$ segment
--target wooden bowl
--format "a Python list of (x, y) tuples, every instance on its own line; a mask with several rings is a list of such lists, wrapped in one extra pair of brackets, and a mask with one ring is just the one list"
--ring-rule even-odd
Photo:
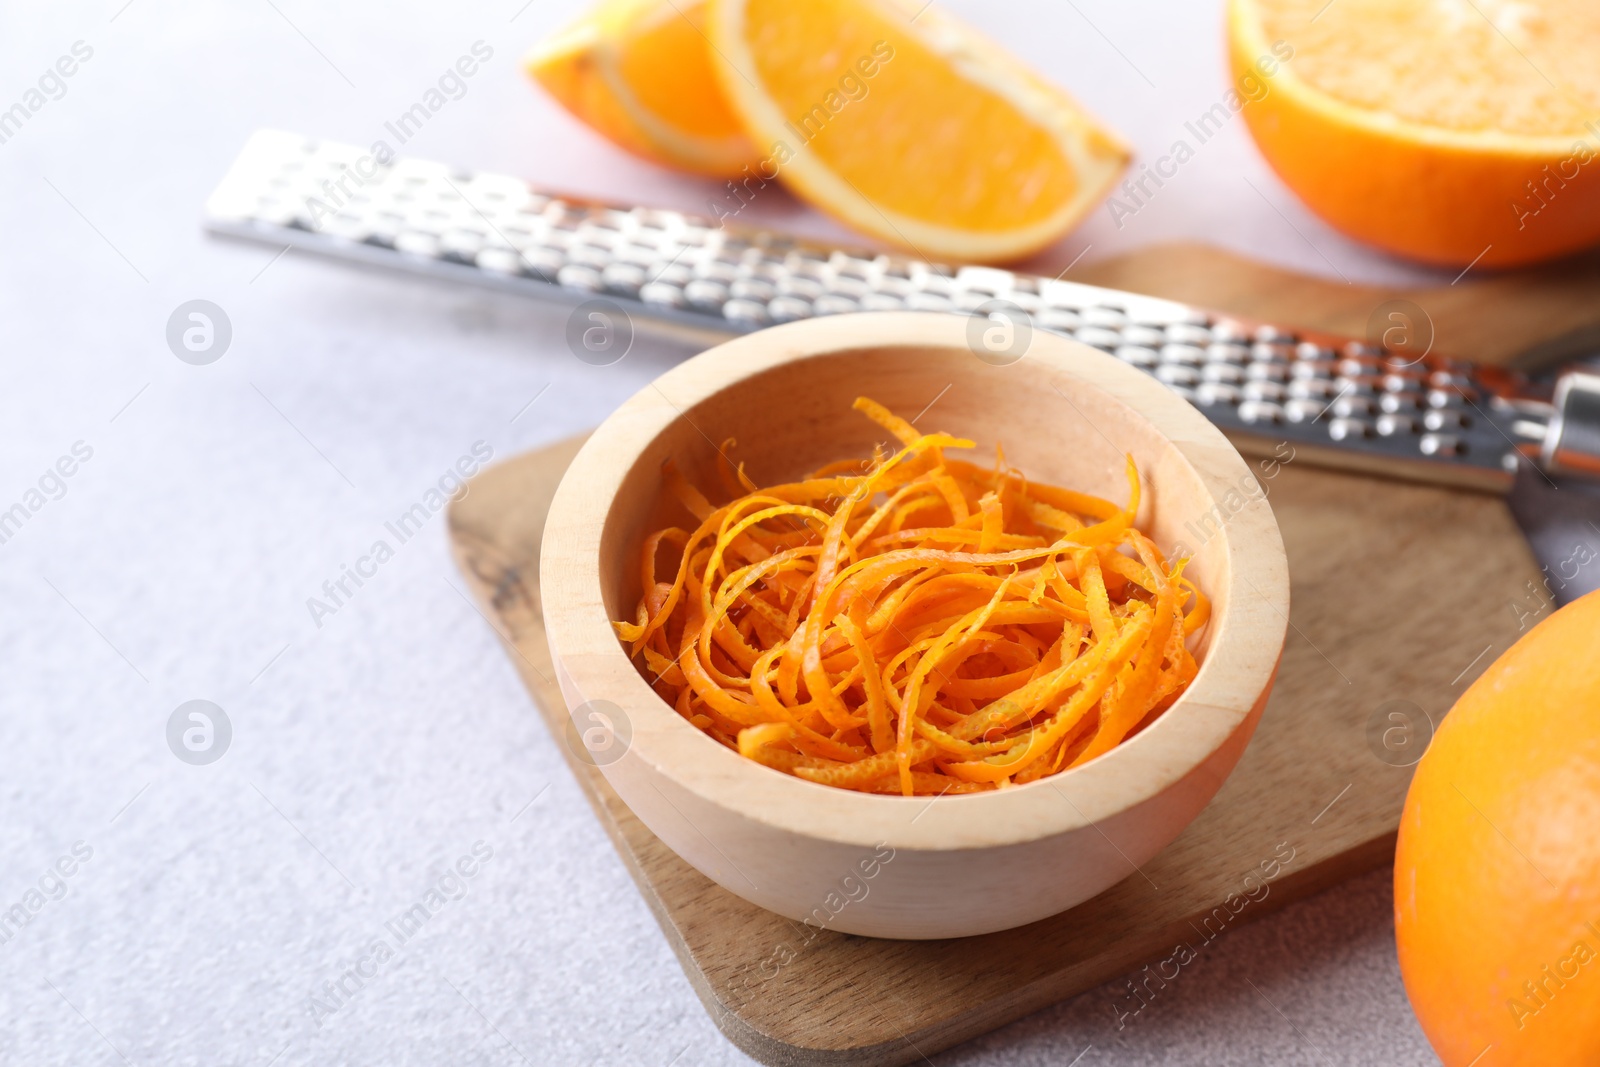
[[(597, 760), (617, 793), (656, 835), (703, 874), (745, 899), (797, 921), (858, 935), (923, 939), (981, 934), (1025, 924), (1070, 908), (1122, 880), (1172, 842), (1220, 788), (1254, 731), (1280, 660), (1290, 606), (1286, 560), (1276, 522), (1247, 464), (1217, 429), (1181, 398), (1119, 359), (1054, 334), (1036, 333), (1021, 360), (997, 367), (973, 354), (964, 315), (889, 312), (821, 318), (773, 328), (720, 345), (678, 366), (632, 397), (597, 429), (566, 472), (549, 512), (540, 563), (544, 618), (562, 690), (579, 730), (614, 729), (601, 747), (617, 758)], [(1144, 479), (1139, 525), (1167, 552), (1194, 556), (1185, 573), (1213, 598), (1215, 612), (1197, 648), (1201, 671), (1179, 700), (1141, 733), (1079, 768), (1001, 791), (929, 799), (870, 795), (808, 782), (744, 759), (690, 725), (652, 691), (620, 645), (610, 620), (631, 618), (639, 597), (637, 552), (647, 533), (687, 517), (661, 490), (659, 467), (670, 456), (694, 485), (717, 486), (716, 447), (730, 437), (756, 484), (789, 481), (833, 459), (868, 455), (882, 431), (850, 407), (857, 395), (868, 395), (924, 427), (973, 438), (989, 458), (1000, 441), (1010, 462), (1031, 478), (1125, 501), (1124, 452), (1133, 454)]]

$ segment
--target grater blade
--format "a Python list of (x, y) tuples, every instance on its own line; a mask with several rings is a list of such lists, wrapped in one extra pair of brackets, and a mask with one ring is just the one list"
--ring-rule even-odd
[(706, 341), (808, 317), (866, 310), (942, 311), (980, 317), (1008, 330), (1044, 329), (1071, 337), (1141, 368), (1198, 407), (1247, 454), (1282, 456), (1285, 446), (1312, 464), (1504, 493), (1524, 461), (1552, 472), (1600, 475), (1600, 377), (1573, 371), (1550, 381), (1431, 355), (1416, 357), (1356, 339), (1243, 319), (1157, 298), (989, 267), (936, 264), (906, 255), (845, 249), (678, 212), (576, 199), (538, 190), (518, 178), (458, 170), (409, 157), (382, 162), (364, 149), (268, 129), (255, 133), (205, 206), (209, 231), (576, 304), (596, 298), (611, 301), (639, 323)]

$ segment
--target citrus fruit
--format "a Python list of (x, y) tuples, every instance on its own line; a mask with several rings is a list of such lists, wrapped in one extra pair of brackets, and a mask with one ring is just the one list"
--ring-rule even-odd
[(1395, 867), (1395, 919), (1400, 966), (1413, 1009), (1446, 1067), (1550, 1067), (1600, 1063), (1600, 646), (1600, 593), (1592, 593), (1548, 617), (1522, 637), (1461, 696), (1418, 765), (1402, 813)]
[(661, 164), (712, 176), (731, 177), (758, 159), (758, 154), (724, 99), (710, 68), (707, 42), (703, 32), (705, 0), (605, 0), (598, 7), (539, 44), (524, 62), (529, 74), (576, 117), (623, 148)]
[(931, 257), (987, 262), (1019, 257), (1057, 240), (1102, 199), (1127, 163), (1128, 153), (1119, 140), (1087, 115), (1071, 98), (997, 47), (931, 7), (923, 9), (889, 0), (709, 0), (706, 16), (712, 63), (729, 102), (761, 150), (761, 160), (743, 186), (756, 196), (761, 184), (779, 178), (800, 196), (857, 229)]
[(1344, 233), (1406, 257), (1448, 267), (1520, 265), (1559, 256), (1600, 242), (1600, 5), (1582, 0), (1232, 0), (1228, 19), (1231, 65), (1248, 127), (1267, 162), (1311, 210)]

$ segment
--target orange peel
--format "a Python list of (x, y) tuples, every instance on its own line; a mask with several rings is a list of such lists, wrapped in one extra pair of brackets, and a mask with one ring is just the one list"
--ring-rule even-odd
[[(648, 682), (678, 713), (731, 750), (782, 773), (840, 788), (907, 796), (978, 792), (1028, 782), (1080, 765), (1120, 745), (1172, 705), (1199, 671), (1191, 646), (1211, 616), (1208, 598), (1134, 525), (1141, 499), (1138, 467), (1127, 457), (1128, 504), (1027, 481), (998, 453), (992, 469), (944, 456), (946, 449), (973, 448), (973, 442), (944, 433), (924, 433), (875, 402), (861, 397), (854, 406), (899, 441), (898, 452), (831, 464), (800, 482), (760, 488), (724, 455), (718, 471), (729, 502), (715, 506), (668, 462), (662, 483), (696, 521), (693, 530), (670, 526), (645, 538), (639, 562), (641, 594), (633, 619), (612, 624)], [(658, 561), (675, 552), (678, 566), (665, 581)]]

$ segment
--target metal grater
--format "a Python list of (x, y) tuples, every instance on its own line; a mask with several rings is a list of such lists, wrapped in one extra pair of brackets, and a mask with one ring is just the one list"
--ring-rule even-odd
[(842, 250), (780, 234), (728, 226), (680, 212), (598, 203), (546, 194), (513, 177), (462, 172), (436, 163), (401, 158), (384, 165), (364, 150), (277, 131), (258, 131), (205, 205), (208, 230), (575, 303), (600, 296), (614, 301), (639, 321), (706, 336), (727, 336), (802, 318), (864, 310), (923, 310), (1024, 316), (1031, 326), (1067, 335), (1147, 371), (1199, 408), (1247, 453), (1271, 452), (1286, 443), (1314, 464), (1505, 492), (1524, 460), (1552, 473), (1600, 474), (1600, 375), (1572, 370), (1546, 380), (1429, 355), (1419, 359), (1353, 339), (1239, 319), (1156, 298), (993, 268), (934, 264), (909, 256)]

